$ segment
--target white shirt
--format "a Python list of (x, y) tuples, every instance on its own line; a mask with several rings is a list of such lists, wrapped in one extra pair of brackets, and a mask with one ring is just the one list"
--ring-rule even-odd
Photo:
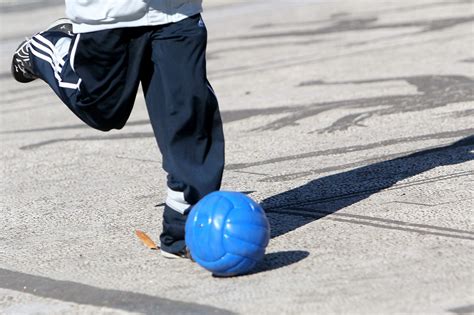
[(66, 15), (72, 21), (74, 33), (83, 33), (115, 28), (158, 25), (177, 22), (202, 11), (202, 0), (65, 0), (66, 4)]

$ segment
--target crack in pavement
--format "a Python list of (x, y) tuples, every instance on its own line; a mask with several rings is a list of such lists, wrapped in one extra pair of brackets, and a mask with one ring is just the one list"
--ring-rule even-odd
[(463, 230), (445, 227), (426, 224), (412, 223), (399, 220), (386, 219), (382, 218), (356, 214), (332, 212), (318, 209), (302, 207), (291, 207), (291, 208), (280, 210), (276, 209), (266, 211), (271, 213), (273, 212), (290, 215), (307, 216), (317, 218), (323, 218), (336, 221), (366, 225), (411, 232), (416, 232), (422, 234), (427, 234), (470, 240), (474, 240), (474, 232)]
[(225, 166), (227, 170), (237, 170), (255, 166), (259, 166), (276, 163), (322, 156), (343, 154), (362, 151), (401, 143), (405, 143), (429, 140), (436, 140), (466, 136), (474, 134), (474, 128), (469, 128), (461, 130), (436, 133), (422, 135), (391, 139), (363, 145), (356, 145), (317, 151), (310, 152), (286, 156), (269, 159), (260, 161), (244, 163), (231, 163)]
[[(269, 211), (281, 214), (292, 215), (314, 218), (317, 219), (323, 219), (346, 223), (355, 224), (399, 231), (418, 233), (424, 235), (431, 235), (452, 238), (467, 240), (474, 240), (474, 237), (440, 232), (436, 231), (436, 229), (444, 229), (441, 227), (409, 223), (400, 221), (395, 225), (375, 222), (377, 218), (367, 217), (368, 219), (350, 219), (334, 217), (332, 215), (343, 215), (338, 213), (328, 213), (323, 211), (306, 209), (303, 211), (298, 210), (276, 211)], [(413, 228), (414, 224), (424, 228)], [(467, 233), (472, 234), (470, 231), (461, 231), (461, 233)], [(434, 231), (429, 230), (434, 228)]]
[[(267, 177), (257, 180), (261, 182), (275, 182), (288, 181), (312, 175), (316, 175), (344, 169), (348, 169), (356, 167), (361, 167), (359, 171), (364, 170), (371, 174), (375, 173), (378, 168), (386, 173), (388, 169), (402, 168), (404, 163), (410, 163), (410, 159), (416, 160), (421, 156), (426, 156), (426, 166), (416, 164), (420, 169), (434, 167), (442, 165), (462, 163), (474, 159), (474, 154), (470, 153), (470, 147), (474, 145), (474, 135), (472, 135), (460, 140), (456, 143), (452, 145), (444, 147), (434, 146), (426, 148), (422, 151), (418, 150), (414, 150), (381, 156), (350, 163), (305, 171)], [(452, 158), (448, 152), (442, 152), (445, 150), (453, 150), (457, 148), (465, 148), (464, 152), (460, 152), (459, 157)], [(405, 175), (401, 172), (395, 176), (402, 176)], [(414, 172), (408, 169), (408, 173)], [(429, 161), (431, 157), (434, 161)]]

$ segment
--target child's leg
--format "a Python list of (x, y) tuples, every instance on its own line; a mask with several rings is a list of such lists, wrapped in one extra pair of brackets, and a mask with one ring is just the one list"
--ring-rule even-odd
[(177, 253), (184, 248), (184, 225), (188, 208), (207, 194), (220, 188), (224, 162), (224, 140), (221, 120), (216, 97), (206, 78), (206, 67), (205, 56), (207, 37), (206, 29), (199, 16), (194, 16), (177, 23), (171, 24), (158, 28), (152, 35), (152, 58), (153, 63), (144, 68), (145, 75), (142, 82), (151, 121), (163, 158), (163, 167), (168, 174), (168, 195), (164, 213), (163, 232), (160, 238), (162, 247), (165, 251)]
[(130, 43), (129, 30), (120, 29), (80, 34), (70, 34), (53, 29), (45, 31), (34, 36), (28, 42), (29, 55), (31, 62), (33, 74), (46, 82), (66, 105), (82, 120), (93, 128), (105, 131), (115, 128), (123, 127), (129, 116), (132, 109), (139, 83), (139, 77), (141, 65), (141, 58), (131, 57), (133, 55), (141, 55), (146, 48), (146, 36), (135, 35), (136, 40)]

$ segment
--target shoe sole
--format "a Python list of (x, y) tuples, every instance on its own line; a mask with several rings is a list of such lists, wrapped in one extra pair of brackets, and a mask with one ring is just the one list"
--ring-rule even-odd
[(164, 258), (171, 259), (184, 259), (187, 257), (182, 257), (178, 255), (161, 250), (161, 254)]

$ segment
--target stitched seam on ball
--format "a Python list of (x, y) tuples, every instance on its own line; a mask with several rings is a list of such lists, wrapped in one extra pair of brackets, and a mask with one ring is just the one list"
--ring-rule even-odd
[[(226, 254), (227, 253), (223, 253), (225, 254), (219, 257), (214, 260), (207, 260), (200, 257), (199, 256), (199, 260), (207, 263), (212, 263), (217, 261), (223, 258)], [(211, 213), (211, 217), (214, 217), (215, 208), (213, 208)], [(223, 198), (224, 197), (218, 196), (218, 198), (217, 202), (214, 203), (218, 203), (219, 200)], [(208, 245), (210, 244), (205, 244)], [(225, 248), (224, 249), (225, 251)]]
[[(230, 270), (234, 269), (238, 268), (237, 269), (241, 267), (245, 262), (245, 260), (241, 261), (239, 263), (234, 266), (228, 269)], [(246, 257), (247, 256), (242, 256), (240, 257), (244, 257), (249, 260), (251, 260), (254, 264), (258, 263), (258, 261), (252, 258)]]
[[(231, 236), (233, 238), (234, 238), (242, 242), (253, 245), (253, 246), (263, 249), (265, 249), (265, 247), (261, 246), (255, 244), (240, 238), (234, 235), (228, 235)], [(251, 258), (249, 257), (238, 254), (239, 255), (244, 257)], [(235, 255), (237, 255), (236, 253)]]
[[(234, 207), (225, 215), (223, 222), (223, 230), (224, 232), (224, 227), (226, 224), (227, 219), (230, 214), (231, 211), (235, 209)], [(221, 239), (221, 240), (225, 253), (228, 253), (228, 251), (226, 247), (225, 242), (223, 240), (225, 233), (223, 233)], [(226, 254), (225, 254), (219, 258), (219, 260), (223, 258)], [(234, 206), (235, 205), (231, 202), (232, 206)]]
[[(224, 243), (222, 239), (223, 235), (220, 238), (221, 243), (224, 248), (224, 254), (222, 255), (218, 258), (213, 261), (216, 261), (220, 260), (226, 255), (227, 251), (224, 245)], [(216, 207), (214, 207), (212, 211), (212, 218), (216, 217), (215, 216)], [(226, 220), (229, 213), (227, 213), (223, 221), (225, 223)], [(220, 196), (216, 203), (217, 204), (223, 197)]]
[[(245, 222), (246, 225), (250, 225), (264, 229), (266, 229), (269, 227), (267, 226), (262, 225), (251, 223)], [(242, 222), (244, 222), (243, 220)]]

